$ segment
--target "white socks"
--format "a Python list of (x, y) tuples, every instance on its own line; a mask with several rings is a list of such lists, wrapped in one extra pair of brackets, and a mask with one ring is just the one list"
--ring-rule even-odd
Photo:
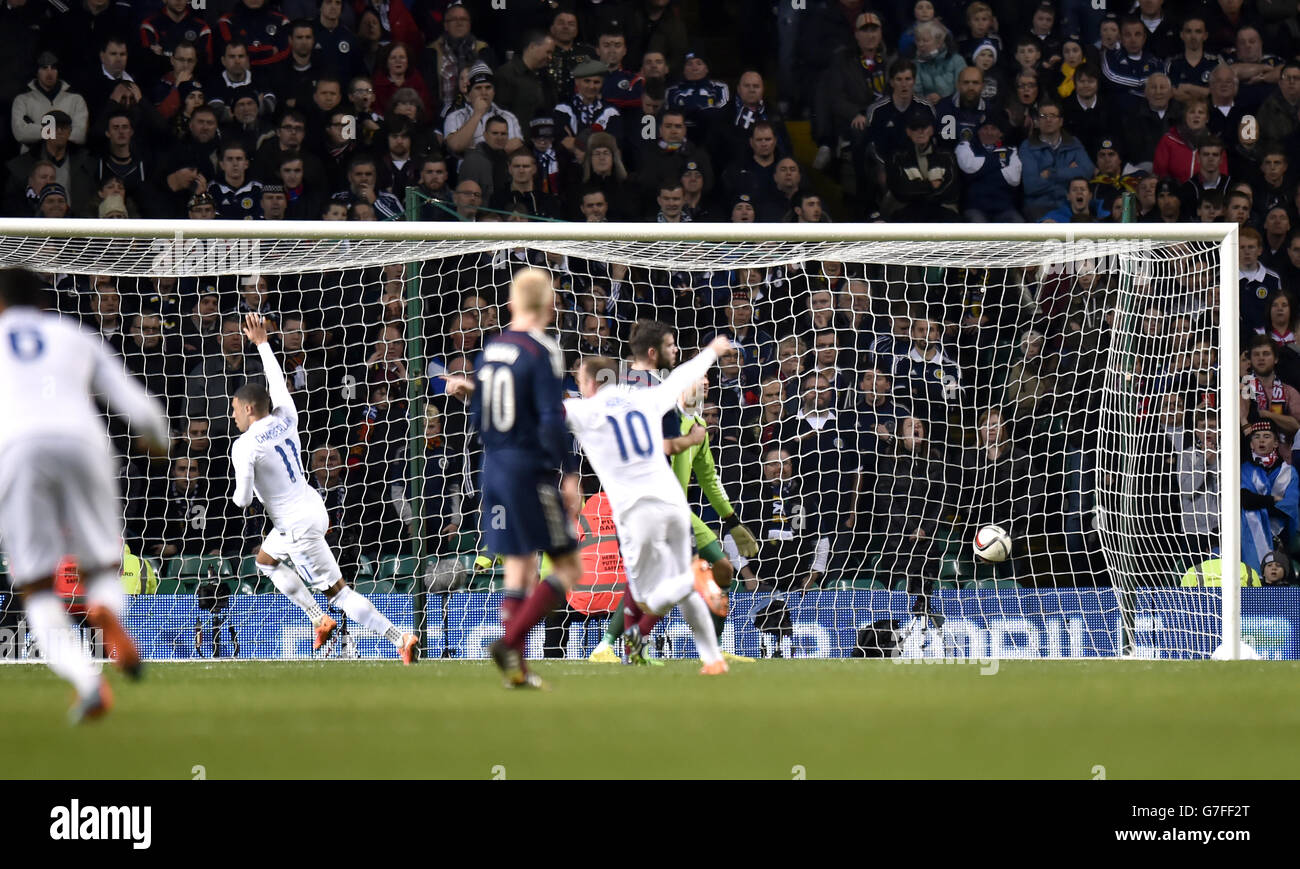
[(276, 588), (307, 614), (313, 625), (318, 625), (324, 614), (314, 597), (298, 575), (289, 565), (282, 561), (271, 567), (260, 562), (256, 563), (258, 571), (269, 578)]
[(368, 599), (345, 586), (332, 600), (333, 604), (343, 610), (350, 618), (376, 633), (386, 637), (396, 646), (400, 646), (402, 639), (402, 632), (380, 613)]
[(701, 596), (693, 591), (676, 604), (691, 628), (696, 647), (702, 661), (707, 664), (721, 660), (722, 656), (710, 611)]
[(110, 570), (103, 571), (90, 578), (87, 584), (86, 601), (88, 607), (102, 606), (107, 609), (120, 621), (124, 618), (126, 601), (122, 586), (118, 568), (114, 567)]
[(38, 642), (43, 658), (52, 671), (73, 685), (82, 699), (95, 695), (99, 687), (100, 675), (88, 653), (83, 649), (77, 632), (63, 602), (50, 590), (27, 595), (25, 603), (26, 615), (31, 632)]
[(688, 572), (677, 577), (668, 579), (661, 582), (645, 596), (645, 609), (657, 615), (665, 615), (684, 598), (694, 592), (694, 578), (692, 573)]

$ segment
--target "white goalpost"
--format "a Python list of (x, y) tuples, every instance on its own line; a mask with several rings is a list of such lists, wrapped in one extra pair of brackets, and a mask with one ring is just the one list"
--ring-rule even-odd
[[(737, 579), (724, 648), (750, 655), (823, 656), (1226, 658), (1254, 656), (1243, 609), (1268, 615), (1273, 590), (1241, 588), (1238, 227), (1224, 224), (679, 224), (266, 222), (0, 219), (0, 267), (23, 266), (49, 275), (59, 307), (111, 341), (129, 369), (166, 403), (178, 444), (165, 467), (132, 456), (122, 433), (125, 546), (149, 562), (128, 616), (147, 657), (311, 658), (309, 626), (250, 569), (264, 520), (228, 507), (229, 391), (261, 374), (229, 321), (247, 309), (266, 313), (303, 422), (301, 471), (323, 493), (344, 574), (401, 628), (422, 630), (428, 657), (480, 657), (494, 635), (498, 571), (478, 537), (477, 446), (464, 405), (442, 394), (441, 376), (472, 373), (482, 343), (509, 320), (504, 291), (518, 267), (547, 267), (556, 278), (556, 331), (569, 371), (584, 354), (627, 358), (630, 329), (641, 318), (667, 322), (685, 359), (721, 330), (738, 346), (712, 373), (710, 391), (692, 411), (707, 428), (712, 469), (696, 466), (688, 497), (698, 517), (718, 536)], [(599, 524), (596, 478), (584, 468), (589, 583), (531, 644), (585, 657), (616, 600), (617, 558)], [(1011, 534), (1011, 557), (991, 564), (972, 553), (975, 530), (998, 524)], [(323, 654), (379, 658), (391, 652), (358, 626)], [(688, 631), (673, 617), (659, 630), (660, 655), (691, 654)], [(759, 555), (745, 559), (726, 531), (729, 510), (759, 539)]]

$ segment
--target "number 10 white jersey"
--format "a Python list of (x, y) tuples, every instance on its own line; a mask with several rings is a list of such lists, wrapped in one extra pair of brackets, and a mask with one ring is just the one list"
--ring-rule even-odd
[(633, 504), (642, 499), (656, 499), (688, 510), (685, 493), (673, 473), (663, 450), (662, 417), (674, 406), (685, 389), (705, 374), (717, 355), (707, 348), (691, 360), (681, 365), (663, 382), (647, 389), (616, 385), (605, 386), (592, 398), (565, 400), (567, 426), (573, 431), (607, 495), (617, 524)]

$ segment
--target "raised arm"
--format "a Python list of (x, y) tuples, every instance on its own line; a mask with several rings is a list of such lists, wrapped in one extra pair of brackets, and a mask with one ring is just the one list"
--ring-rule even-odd
[(267, 380), (267, 386), (271, 399), (272, 408), (282, 410), (290, 422), (296, 423), (298, 414), (296, 406), (287, 387), (284, 374), (272, 348), (269, 344), (264, 317), (256, 313), (248, 313), (245, 317), (243, 330), (246, 337), (256, 346), (263, 365)]
[(156, 456), (165, 456), (169, 453), (170, 442), (167, 419), (159, 403), (133, 378), (126, 373), (122, 361), (107, 351), (101, 341), (89, 340), (91, 352), (96, 356), (91, 386), (95, 393), (103, 397), (110, 413), (125, 417), (148, 451)]
[(655, 410), (659, 413), (666, 413), (675, 406), (682, 392), (693, 383), (705, 375), (721, 353), (730, 349), (731, 343), (727, 337), (721, 335), (714, 338), (707, 347), (690, 360), (680, 365), (663, 381), (649, 390), (654, 400)]

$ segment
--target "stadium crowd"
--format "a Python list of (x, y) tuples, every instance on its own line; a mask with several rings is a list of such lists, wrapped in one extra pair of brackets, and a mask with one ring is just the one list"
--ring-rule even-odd
[[(1300, 150), (1300, 29), (1294, 4), (1243, 0), (1030, 3), (930, 0), (907, 4), (615, 0), (369, 3), (358, 0), (211, 0), (202, 10), (187, 3), (12, 0), (0, 9), (0, 97), (11, 112), (2, 211), (9, 216), (204, 219), (692, 221), (1119, 221), (1130, 192), (1136, 220), (1238, 222), (1245, 423), (1264, 460), (1277, 453), (1260, 483), (1247, 453), (1242, 486), (1271, 486), (1300, 426), (1300, 363), (1295, 336), (1300, 270), (1300, 197), (1291, 160)], [(591, 352), (623, 357), (630, 324), (646, 316), (672, 324), (681, 347), (694, 349), (722, 330), (736, 342), (703, 409), (722, 477), (739, 510), (787, 559), (771, 581), (800, 588), (849, 576), (900, 588), (976, 576), (966, 541), (979, 524), (1002, 523), (1018, 546), (996, 577), (1031, 584), (1110, 582), (1098, 558), (1094, 455), (1104, 363), (1117, 316), (1140, 323), (1131, 470), (1146, 477), (1131, 546), (1144, 568), (1167, 579), (1208, 556), (1217, 528), (1217, 287), (1212, 269), (1192, 265), (1171, 278), (1181, 290), (1140, 313), (1117, 310), (1118, 273), (1085, 263), (1057, 269), (928, 269), (820, 261), (709, 273), (649, 269), (520, 249), (431, 260), (420, 269), (421, 323), (407, 320), (403, 268), (201, 280), (57, 276), (61, 307), (82, 317), (166, 403), (185, 445), (163, 477), (134, 464), (125, 470), (130, 547), (151, 557), (246, 554), (258, 534), (227, 502), (230, 393), (261, 370), (238, 329), (241, 312), (267, 313), (304, 419), (306, 470), (330, 507), (344, 565), (408, 550), (418, 502), (430, 551), (454, 554), (476, 527), (474, 469), (463, 409), (441, 395), (439, 373), (473, 373), (477, 351), (502, 323), (505, 285), (519, 265), (544, 265), (555, 273), (567, 363)], [(1299, 518), (1294, 501), (1245, 498), (1272, 533), (1245, 560), (1291, 546)], [(428, 378), (408, 378), (407, 339), (421, 337)], [(737, 558), (741, 579), (767, 579), (767, 570)], [(738, 75), (716, 78), (710, 53), (722, 54)], [(417, 403), (426, 413), (414, 438), (410, 416)], [(834, 209), (818, 194), (840, 187)]]

